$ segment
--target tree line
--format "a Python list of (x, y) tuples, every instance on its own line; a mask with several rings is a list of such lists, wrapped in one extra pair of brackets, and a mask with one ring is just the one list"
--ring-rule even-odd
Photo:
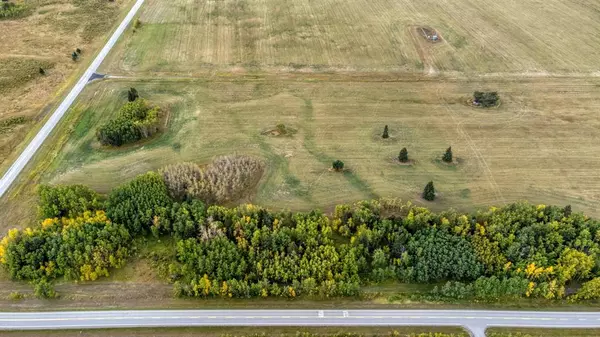
[[(522, 297), (581, 300), (600, 298), (600, 222), (564, 207), (517, 203), (467, 214), (451, 210), (435, 213), (425, 208), (386, 199), (367, 201), (337, 206), (331, 216), (316, 210), (308, 212), (272, 211), (251, 204), (232, 208), (211, 204), (211, 200), (203, 200), (176, 193), (186, 191), (160, 173), (148, 172), (114, 189), (105, 197), (84, 186), (40, 186), (39, 224), (33, 228), (11, 231), (0, 241), (0, 261), (14, 280), (32, 280), (45, 286), (57, 278), (88, 281), (107, 276), (111, 269), (121, 267), (128, 259), (133, 238), (147, 235), (175, 237), (174, 258), (167, 267), (175, 295), (202, 297), (256, 297), (275, 296), (292, 298), (303, 295), (322, 297), (360, 295), (360, 286), (392, 280), (409, 283), (443, 283), (430, 294), (439, 298), (474, 298), (488, 300)], [(575, 294), (567, 295), (566, 286), (583, 284)]]

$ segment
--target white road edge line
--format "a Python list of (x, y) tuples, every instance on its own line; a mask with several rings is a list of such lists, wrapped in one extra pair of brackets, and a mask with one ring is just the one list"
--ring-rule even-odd
[(0, 181), (0, 197), (2, 197), (9, 189), (12, 184), (23, 170), (62, 118), (86, 85), (89, 79), (96, 71), (100, 65), (119, 39), (138, 11), (145, 0), (137, 0), (125, 18), (118, 27), (94, 60), (66, 97), (44, 125), (6, 172)]

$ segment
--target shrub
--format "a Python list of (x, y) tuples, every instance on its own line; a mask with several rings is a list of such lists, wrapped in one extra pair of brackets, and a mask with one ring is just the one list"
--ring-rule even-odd
[(385, 125), (384, 130), (382, 136), (383, 139), (385, 139), (389, 138), (389, 134), (388, 125)]
[(477, 91), (475, 92), (474, 93), (474, 104), (484, 107), (490, 107), (498, 105), (499, 97), (497, 92), (483, 92)]
[(159, 107), (151, 107), (144, 99), (138, 99), (133, 102), (126, 103), (119, 111), (116, 118), (101, 126), (97, 132), (97, 138), (103, 145), (120, 146), (124, 144), (131, 143), (151, 136), (158, 131), (159, 115)]
[(406, 148), (403, 148), (400, 152), (398, 158), (399, 161), (403, 163), (404, 163), (408, 162), (409, 158), (408, 157), (408, 152)]
[(51, 299), (57, 297), (57, 294), (52, 284), (45, 278), (41, 278), (32, 282), (32, 283), (34, 287), (34, 293), (37, 298), (42, 299)]
[(0, 20), (5, 19), (9, 19), (16, 18), (20, 17), (24, 15), (28, 12), (28, 8), (23, 4), (18, 4), (11, 2), (4, 2), (4, 0), (0, 6)]
[(424, 187), (423, 198), (426, 200), (431, 201), (435, 200), (436, 193), (433, 182), (431, 181)]
[(452, 163), (453, 159), (453, 154), (452, 149), (450, 146), (446, 151), (442, 157), (442, 160), (447, 163)]
[(73, 51), (75, 52), (72, 52), (71, 57), (73, 61), (77, 61), (79, 57), (80, 56), (76, 53), (78, 52)]
[(337, 160), (332, 163), (332, 168), (336, 171), (342, 171), (344, 168), (344, 163), (342, 162), (343, 161)]

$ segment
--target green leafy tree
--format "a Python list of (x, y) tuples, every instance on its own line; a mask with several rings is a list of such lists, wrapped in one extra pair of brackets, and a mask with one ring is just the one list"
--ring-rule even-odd
[(384, 130), (382, 136), (383, 139), (385, 139), (389, 138), (389, 134), (388, 125), (385, 125)]
[(344, 168), (344, 163), (342, 162), (343, 161), (337, 160), (332, 163), (332, 168), (336, 171), (342, 171)]
[(75, 217), (82, 214), (86, 211), (103, 210), (103, 204), (100, 195), (86, 186), (82, 185), (70, 185), (66, 186), (60, 185), (54, 186), (42, 184), (38, 188), (37, 192), (39, 197), (38, 214), (40, 219), (68, 217)]
[(467, 240), (461, 237), (452, 235), (441, 230), (432, 228), (420, 231), (414, 236), (411, 239), (407, 246), (407, 252), (410, 260), (411, 272), (409, 279), (422, 283), (434, 282), (448, 279), (460, 281), (474, 279), (481, 275), (482, 265), (477, 261), (477, 257), (472, 247)]
[(408, 156), (408, 152), (406, 148), (402, 148), (400, 152), (398, 157), (399, 161), (403, 163), (407, 163), (409, 160)]
[(426, 200), (431, 201), (435, 200), (436, 193), (434, 185), (432, 181), (431, 181), (424, 187), (423, 198)]
[(148, 173), (137, 177), (133, 180), (112, 190), (109, 195), (106, 205), (107, 214), (110, 219), (117, 223), (125, 224), (130, 232), (134, 235), (148, 232), (153, 223), (157, 218), (166, 217), (166, 212), (171, 206), (173, 202), (168, 193), (165, 183), (160, 175), (154, 172)]
[(578, 300), (585, 300), (600, 299), (600, 277), (597, 277), (585, 283), (582, 286), (573, 297), (573, 299)]
[(446, 151), (442, 157), (442, 160), (447, 163), (452, 163), (453, 161), (453, 154), (452, 149), (450, 146)]

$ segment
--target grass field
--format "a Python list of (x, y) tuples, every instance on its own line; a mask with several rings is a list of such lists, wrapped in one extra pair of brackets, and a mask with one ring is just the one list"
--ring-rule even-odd
[[(179, 161), (209, 162), (216, 155), (235, 153), (254, 154), (268, 159), (269, 169), (253, 202), (273, 208), (309, 209), (314, 207), (328, 209), (337, 203), (380, 196), (422, 202), (418, 196), (429, 179), (434, 181), (440, 193), (438, 201), (429, 205), (435, 208), (487, 206), (525, 199), (541, 203), (573, 204), (575, 209), (598, 215), (596, 203), (600, 198), (600, 187), (597, 168), (600, 159), (594, 155), (600, 131), (595, 115), (600, 96), (595, 79), (551, 79), (466, 81), (449, 79), (395, 80), (375, 75), (358, 78), (338, 76), (326, 77), (304, 74), (284, 79), (237, 76), (228, 80), (131, 82), (122, 80), (96, 83), (88, 88), (78, 106), (84, 111), (70, 139), (56, 161), (56, 170), (48, 174), (48, 180), (54, 183), (84, 183), (104, 192), (140, 173)], [(112, 115), (125, 100), (125, 90), (134, 85), (143, 96), (162, 105), (170, 113), (168, 131), (158, 138), (141, 145), (115, 150), (101, 149), (95, 141), (95, 129)], [(486, 111), (470, 107), (465, 103), (471, 91), (481, 87), (500, 90), (503, 101), (502, 107)], [(279, 123), (298, 129), (292, 137), (273, 137), (260, 134)], [(456, 166), (445, 166), (437, 160), (450, 144), (458, 161)], [(415, 163), (411, 166), (398, 165), (394, 159), (405, 145)], [(342, 159), (350, 171), (343, 174), (328, 172), (334, 159)], [(389, 125), (391, 138), (383, 141), (380, 136), (385, 124)]]
[[(43, 0), (27, 1), (17, 0), (16, 3), (25, 3), (27, 7), (27, 15), (12, 19), (0, 20), (0, 30), (6, 33), (0, 35), (0, 123), (16, 117), (26, 117), (26, 121), (9, 129), (0, 130), (0, 172), (4, 172), (28, 133), (50, 112), (55, 102), (81, 69), (85, 68), (99, 46), (104, 43), (102, 38), (110, 32), (111, 28), (118, 19), (122, 10), (128, 6), (131, 0), (119, 0), (112, 2), (101, 0)], [(80, 61), (74, 63), (69, 56), (77, 47), (83, 50)], [(41, 75), (38, 68), (44, 68), (45, 74)]]

